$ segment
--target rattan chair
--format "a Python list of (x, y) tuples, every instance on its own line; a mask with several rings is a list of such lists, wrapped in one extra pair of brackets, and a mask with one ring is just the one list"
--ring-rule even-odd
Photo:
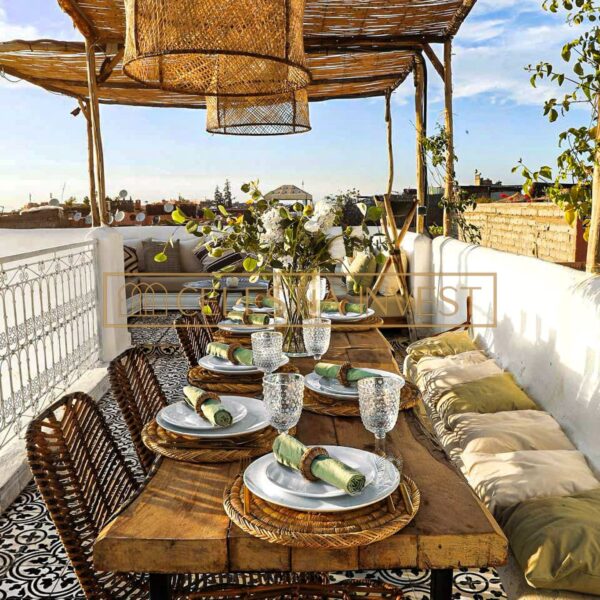
[(202, 322), (206, 327), (212, 339), (214, 330), (215, 330), (218, 323), (223, 320), (224, 316), (222, 306), (221, 295), (217, 298), (204, 301), (204, 305), (210, 307), (210, 314), (200, 311), (199, 315)]
[[(88, 600), (135, 600), (148, 598), (148, 585), (144, 576), (135, 574), (99, 572), (93, 568), (92, 552), (93, 544), (102, 529), (117, 512), (133, 499), (140, 486), (113, 438), (106, 422), (93, 399), (80, 391), (61, 399), (30, 423), (26, 435), (28, 459), (32, 473), (85, 595)], [(188, 600), (190, 592), (201, 590), (203, 598), (207, 598), (209, 589), (221, 590), (214, 597), (235, 592), (239, 585), (255, 587), (319, 581), (323, 574), (268, 573), (238, 574), (221, 574), (199, 575), (191, 574), (172, 576), (170, 580), (174, 600)]]
[(186, 358), (190, 367), (198, 366), (198, 361), (207, 354), (207, 346), (212, 340), (211, 333), (204, 323), (202, 319), (197, 313), (193, 315), (180, 315), (174, 322), (175, 330)]
[(127, 350), (111, 361), (108, 370), (111, 387), (129, 430), (131, 436), (143, 470), (147, 474), (155, 459), (155, 454), (145, 446), (142, 440), (142, 431), (145, 425), (154, 419), (159, 411), (167, 405), (167, 400), (151, 365), (141, 349), (134, 347)]
[(29, 425), (26, 438), (29, 464), (35, 480), (87, 599), (102, 600), (147, 598), (147, 586), (140, 576), (117, 573), (100, 573), (94, 570), (92, 560), (92, 545), (100, 531), (120, 506), (132, 496), (138, 486), (135, 477), (113, 439), (105, 421), (92, 399), (84, 393), (74, 393), (61, 399), (45, 411)]

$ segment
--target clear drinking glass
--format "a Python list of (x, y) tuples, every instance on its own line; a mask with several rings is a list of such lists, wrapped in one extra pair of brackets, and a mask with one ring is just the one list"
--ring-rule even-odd
[(272, 331), (267, 331), (254, 332), (251, 337), (254, 366), (266, 373), (272, 373), (281, 365), (283, 358), (283, 354), (282, 350), (283, 344), (283, 333)]
[(390, 377), (374, 377), (358, 380), (358, 387), (360, 412), (362, 421), (366, 429), (374, 435), (376, 440), (375, 449), (377, 453), (385, 456), (385, 438), (387, 433), (393, 429), (397, 421), (402, 387), (404, 386), (404, 380)]
[(314, 356), (315, 360), (320, 360), (322, 356), (326, 353), (330, 345), (331, 331), (331, 319), (317, 317), (313, 318), (304, 319), (302, 325), (302, 329), (306, 351), (310, 354)]
[(297, 424), (302, 412), (304, 392), (304, 376), (293, 373), (273, 373), (264, 375), (263, 382), (263, 396), (270, 424), (280, 433), (286, 433)]

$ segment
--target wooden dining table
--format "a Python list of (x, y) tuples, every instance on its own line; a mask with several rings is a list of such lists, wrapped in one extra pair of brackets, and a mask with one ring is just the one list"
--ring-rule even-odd
[[(438, 444), (416, 410), (401, 412), (396, 426), (387, 438), (388, 452), (402, 457), (406, 474), (415, 481), (421, 493), (420, 509), (410, 525), (388, 538), (369, 545), (335, 550), (291, 547), (267, 542), (247, 534), (231, 523), (223, 508), (223, 491), (240, 471), (239, 463), (195, 464), (163, 459), (155, 474), (129, 505), (104, 527), (95, 543), (93, 553), (95, 567), (99, 570), (150, 574), (150, 596), (152, 600), (169, 600), (169, 575), (177, 573), (208, 573), (275, 571), (292, 572), (328, 572), (353, 570), (410, 568), (431, 569), (431, 596), (433, 600), (450, 599), (452, 594), (452, 569), (459, 567), (492, 567), (504, 564), (507, 558), (507, 540), (497, 523)], [(388, 342), (378, 329), (353, 333), (333, 332), (330, 348), (324, 360), (349, 361), (354, 365), (400, 372)], [(334, 444), (365, 448), (372, 446), (373, 438), (363, 427), (360, 418), (332, 417), (304, 411), (297, 428), (297, 437), (305, 444)], [(314, 370), (314, 359), (303, 358), (292, 360), (304, 375)]]

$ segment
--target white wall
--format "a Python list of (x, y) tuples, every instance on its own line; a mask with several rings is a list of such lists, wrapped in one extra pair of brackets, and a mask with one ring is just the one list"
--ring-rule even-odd
[[(588, 457), (596, 469), (600, 471), (600, 278), (533, 258), (525, 257), (467, 244), (447, 238), (436, 238), (433, 243), (433, 270), (437, 273), (457, 272), (461, 275), (436, 277), (436, 285), (476, 284), (484, 288), (473, 292), (475, 323), (492, 322), (496, 304), (497, 326), (473, 329), (477, 339), (503, 366), (514, 374), (518, 381), (541, 407), (553, 414), (574, 442)], [(495, 273), (497, 278), (497, 292), (495, 301), (493, 290), (482, 278), (470, 282), (467, 273)], [(450, 319), (438, 313), (434, 320), (441, 325)], [(449, 304), (439, 302), (439, 311)]]

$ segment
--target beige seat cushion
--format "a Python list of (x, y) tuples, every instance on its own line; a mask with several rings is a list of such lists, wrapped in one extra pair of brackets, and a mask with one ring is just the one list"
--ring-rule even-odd
[(436, 402), (440, 394), (460, 384), (471, 382), (495, 375), (499, 375), (503, 372), (493, 359), (487, 359), (484, 354), (479, 351), (473, 351), (443, 358), (430, 358), (426, 357), (420, 360), (416, 367), (417, 375), (417, 384), (421, 390), (432, 402)]
[(486, 414), (468, 413), (451, 416), (448, 420), (448, 425), (454, 432), (460, 446), (465, 452), (494, 453), (514, 452), (524, 450), (576, 450), (554, 418), (546, 412), (537, 410), (522, 410)]
[[(393, 269), (389, 268), (386, 272), (386, 275), (382, 278), (382, 282), (378, 289), (378, 294), (382, 296), (392, 296), (400, 292), (401, 288), (399, 280)], [(401, 250), (401, 259), (403, 271), (406, 274), (408, 270), (408, 258), (405, 251)], [(380, 273), (385, 265), (383, 264), (377, 265), (377, 273)]]
[(377, 265), (375, 256), (364, 252), (358, 252), (346, 267), (347, 272), (346, 281), (347, 292), (351, 294), (360, 292), (360, 288), (366, 289), (371, 288), (374, 282)]
[[(156, 240), (142, 240), (144, 258), (145, 272), (152, 273), (182, 273), (182, 268), (180, 258), (180, 240), (174, 240), (172, 246), (168, 245), (165, 251), (165, 242)], [(164, 251), (167, 256), (167, 260), (160, 263), (155, 261), (153, 257)]]
[(183, 272), (198, 274), (203, 274), (203, 262), (197, 258), (195, 254), (195, 251), (198, 245), (198, 238), (191, 237), (188, 239), (184, 239), (180, 240), (180, 260)]
[(504, 373), (490, 376), (453, 386), (450, 390), (444, 391), (436, 397), (437, 402), (436, 407), (441, 417), (448, 427), (449, 419), (452, 415), (462, 413), (494, 413), (503, 411), (526, 410), (533, 410), (537, 409), (535, 402), (518, 386), (510, 373)]
[(473, 453), (463, 453), (462, 458), (467, 478), (473, 488), (494, 514), (500, 516), (503, 510), (529, 499), (553, 496), (566, 496), (600, 487), (600, 483), (594, 476), (587, 464), (585, 458), (580, 452), (573, 450), (528, 450), (495, 454)]
[(507, 519), (504, 527), (510, 542), (511, 548), (529, 584), (539, 589), (558, 590), (567, 590), (584, 594), (600, 594), (600, 488), (567, 497), (552, 497), (528, 501), (518, 506)]

